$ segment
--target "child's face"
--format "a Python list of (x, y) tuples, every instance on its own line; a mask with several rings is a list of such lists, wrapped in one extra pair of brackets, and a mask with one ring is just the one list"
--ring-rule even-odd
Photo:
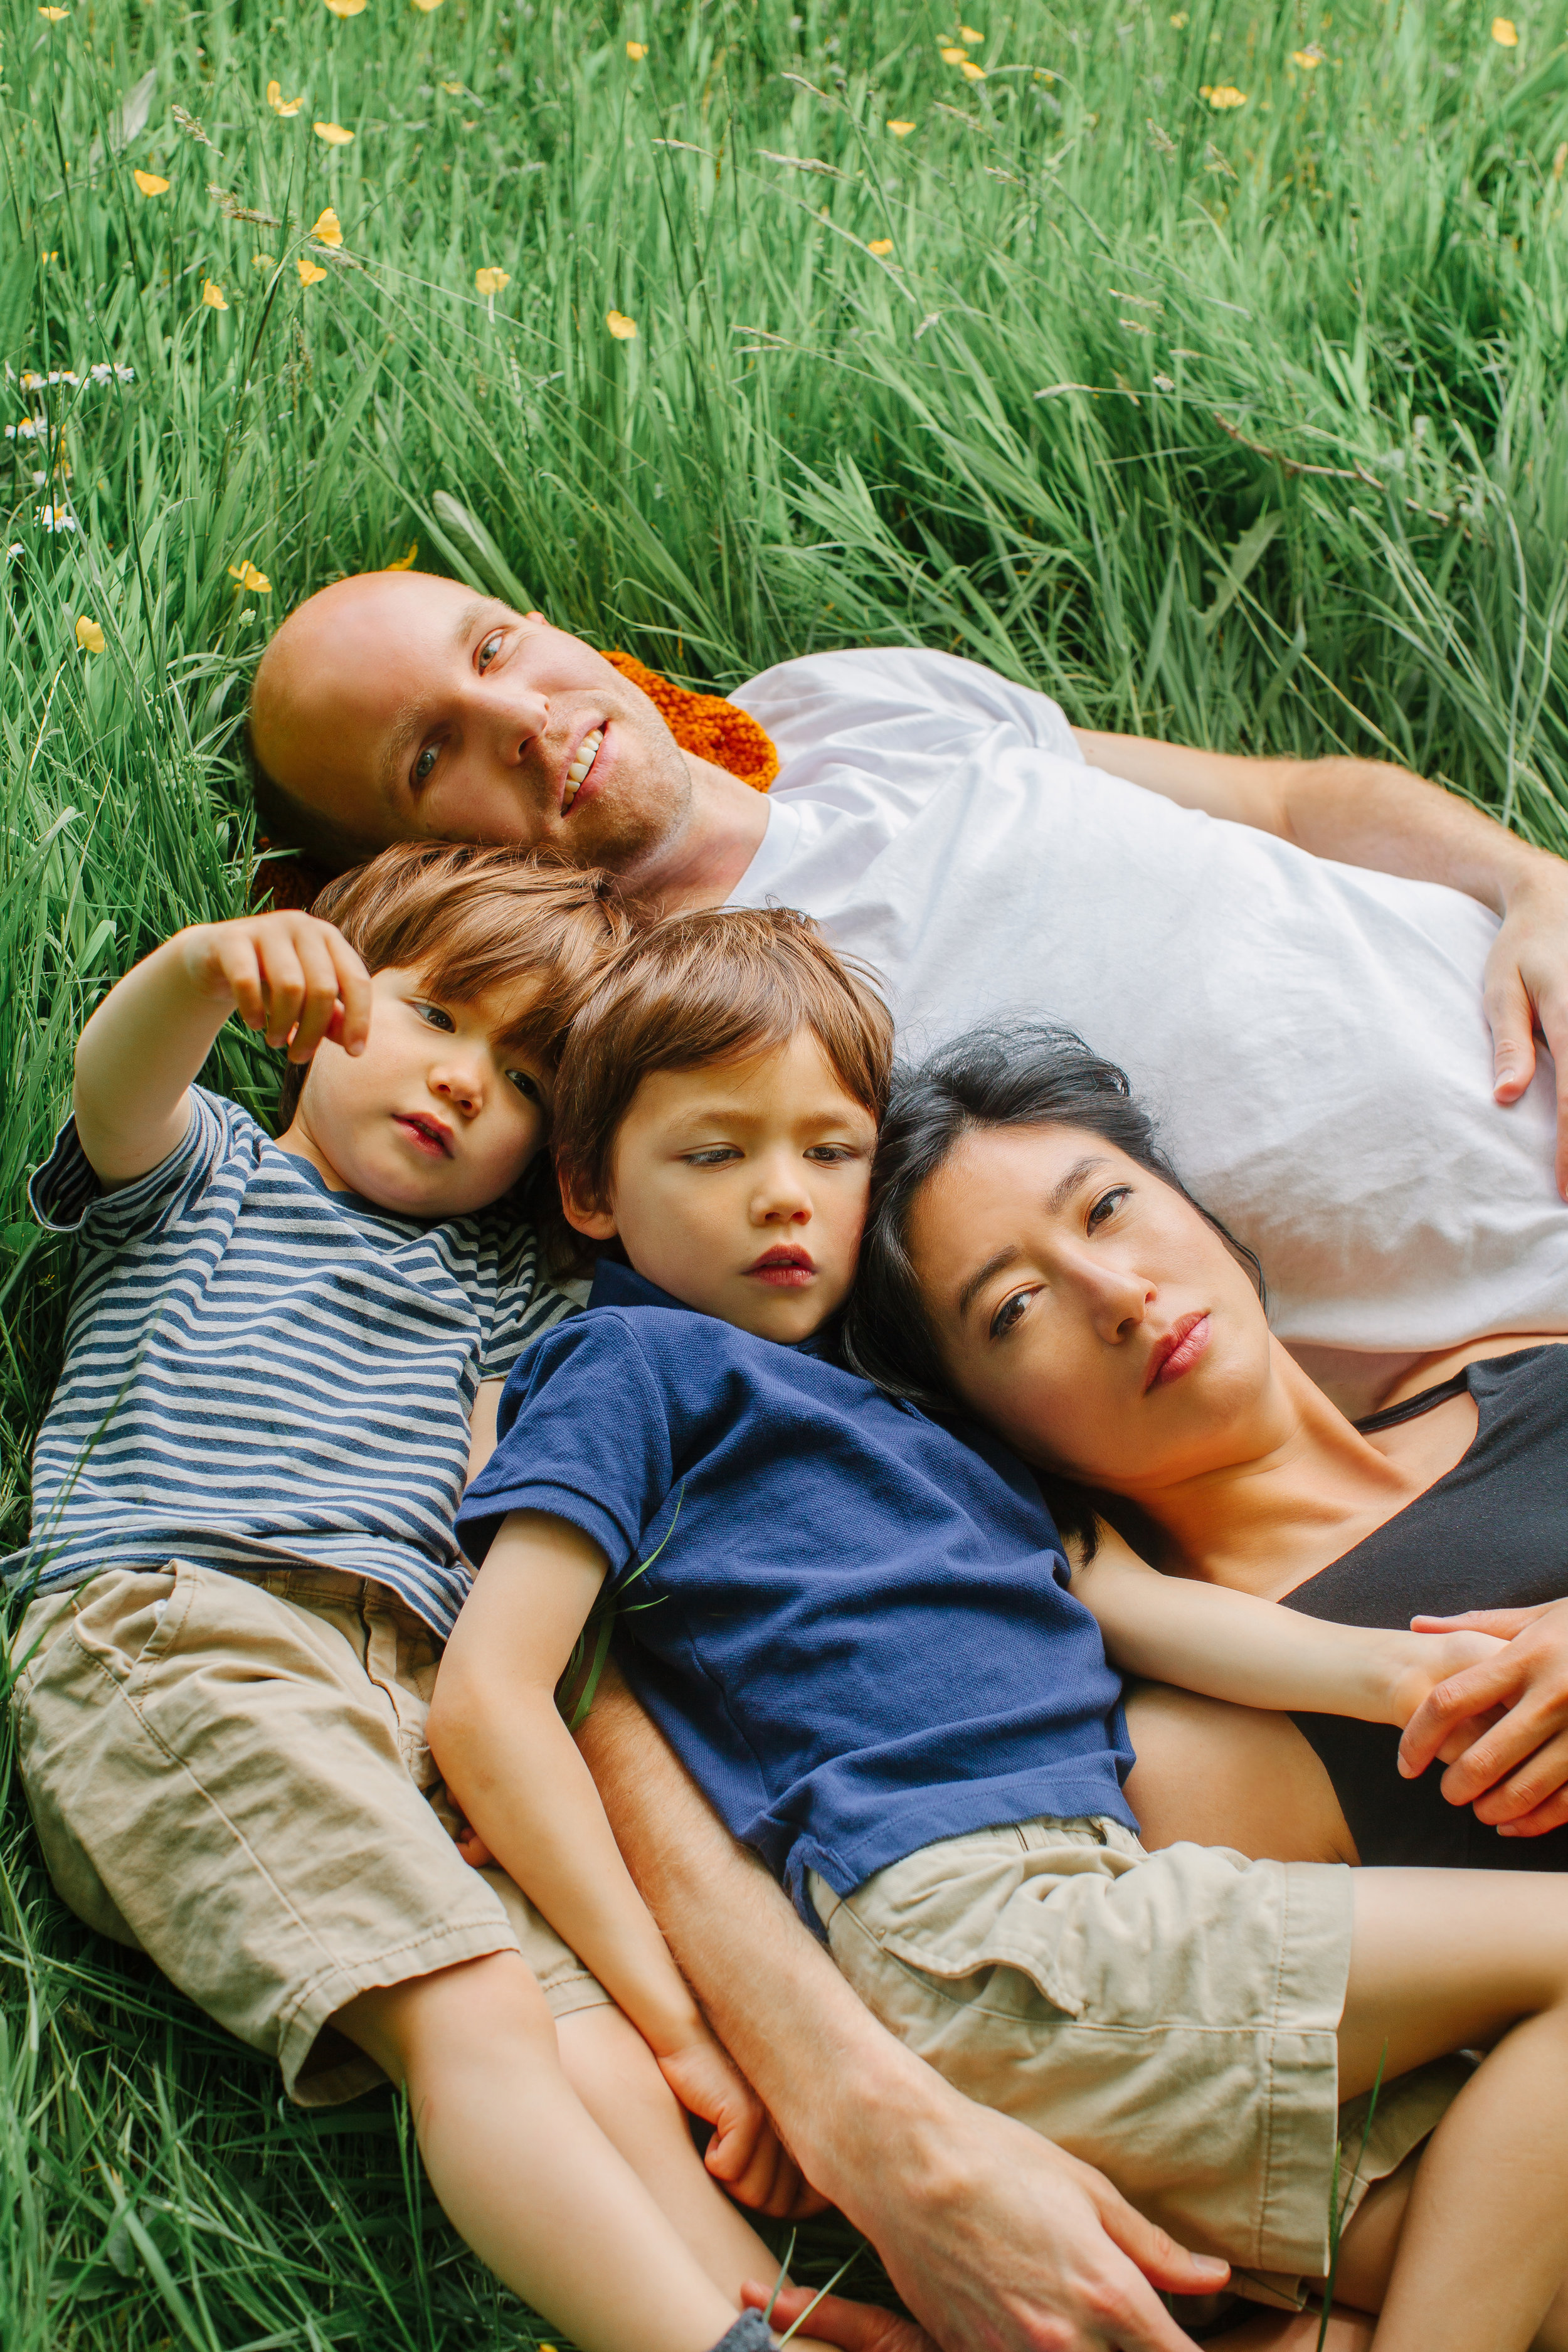
[(746, 1061), (652, 1075), (641, 1084), (616, 1139), (610, 1209), (602, 1213), (567, 1209), (580, 1229), (602, 1240), (617, 1234), (636, 1270), (693, 1308), (777, 1342), (796, 1342), (816, 1330), (843, 1303), (852, 1281), (866, 1211), (876, 1128), (870, 1114), (847, 1095), (816, 1036), (803, 1027), (785, 1047)]
[(349, 1189), (387, 1209), (433, 1221), (477, 1210), (500, 1199), (517, 1180), (543, 1140), (548, 1122), (549, 1078), (535, 1053), (508, 1043), (531, 1002), (512, 986), (468, 1003), (433, 999), (421, 971), (390, 967), (374, 975), (371, 1033), (363, 1054), (353, 1058), (326, 1040), (310, 1063), (295, 1120), (281, 1142), (310, 1160), (334, 1189)]

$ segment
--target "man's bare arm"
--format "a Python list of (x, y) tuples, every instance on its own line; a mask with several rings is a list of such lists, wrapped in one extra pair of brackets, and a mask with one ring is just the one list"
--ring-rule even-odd
[[(1187, 806), (1268, 832), (1321, 857), (1454, 887), (1487, 906), (1502, 922), (1485, 970), (1484, 1003), (1493, 1036), (1497, 1099), (1509, 1104), (1523, 1094), (1535, 1071), (1535, 1035), (1542, 1035), (1561, 1070), (1568, 1055), (1568, 864), (1523, 842), (1457, 795), (1386, 763), (1340, 756), (1310, 761), (1241, 757), (1131, 737), (1073, 730), (1089, 763)], [(1556, 1174), (1559, 1191), (1568, 1195), (1568, 1082), (1560, 1086)]]
[(1100, 2175), (1016, 2123), (972, 2105), (892, 2039), (862, 2005), (761, 1865), (732, 1841), (651, 1723), (618, 1681), (606, 1677), (580, 1739), (630, 1871), (715, 2028), (769, 2108), (807, 2176), (878, 2247), (902, 2297), (946, 2352), (1193, 2352), (1152, 2288), (1194, 2295), (1213, 2292), (1225, 2268), (1187, 2254), (1135, 2212)]

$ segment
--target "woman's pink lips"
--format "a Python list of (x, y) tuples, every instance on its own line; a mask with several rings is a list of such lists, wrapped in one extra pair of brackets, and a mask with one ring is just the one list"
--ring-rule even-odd
[(1194, 1312), (1182, 1318), (1154, 1348), (1145, 1392), (1170, 1384), (1184, 1376), (1205, 1351), (1212, 1333), (1208, 1312)]
[(437, 1121), (422, 1121), (408, 1115), (394, 1114), (395, 1122), (417, 1150), (427, 1156), (443, 1158), (450, 1156), (451, 1147), (449, 1136)]
[(816, 1268), (807, 1252), (798, 1250), (774, 1250), (765, 1253), (746, 1272), (773, 1286), (802, 1286), (815, 1276)]

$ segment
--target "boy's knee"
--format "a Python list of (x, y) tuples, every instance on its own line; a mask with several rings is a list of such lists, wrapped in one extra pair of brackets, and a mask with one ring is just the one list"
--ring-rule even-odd
[(518, 1951), (499, 1951), (391, 1986), (370, 1989), (337, 2011), (331, 2024), (364, 2050), (393, 2080), (400, 2082), (431, 2065), (448, 2068), (471, 2056), (494, 2066), (504, 2066), (509, 2055), (530, 2054), (552, 2065), (559, 2063), (554, 2022), (536, 1979)]

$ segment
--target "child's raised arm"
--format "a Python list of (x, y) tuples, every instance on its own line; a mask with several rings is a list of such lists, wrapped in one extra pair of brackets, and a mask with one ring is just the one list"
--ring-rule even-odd
[(81, 1148), (100, 1181), (109, 1188), (130, 1183), (178, 1149), (190, 1124), (189, 1089), (225, 1021), (235, 1012), (275, 1045), (288, 1045), (290, 1061), (305, 1063), (328, 1034), (353, 1055), (363, 1051), (369, 1031), (371, 990), (362, 960), (333, 926), (306, 914), (286, 911), (188, 928), (164, 943), (118, 982), (88, 1022), (77, 1046), (73, 1108)]
[(485, 1846), (594, 1973), (644, 2036), (682, 2104), (716, 2126), (706, 2157), (709, 2169), (745, 2200), (750, 2181), (772, 2177), (771, 2131), (760, 2105), (709, 2029), (626, 1867), (590, 1774), (555, 1703), (555, 1690), (605, 1579), (606, 1557), (591, 1538), (565, 1520), (540, 1512), (520, 1510), (503, 1520), (443, 1655), (426, 1727), (432, 1752), (454, 1797)]
[(1144, 1563), (1114, 1531), (1102, 1526), (1095, 1558), (1074, 1570), (1071, 1588), (1100, 1622), (1109, 1657), (1121, 1671), (1256, 1708), (1335, 1714), (1403, 1726), (1436, 1683), (1502, 1646), (1478, 1633), (1435, 1634), (1352, 1627), (1302, 1615), (1260, 1597), (1156, 1571)]

